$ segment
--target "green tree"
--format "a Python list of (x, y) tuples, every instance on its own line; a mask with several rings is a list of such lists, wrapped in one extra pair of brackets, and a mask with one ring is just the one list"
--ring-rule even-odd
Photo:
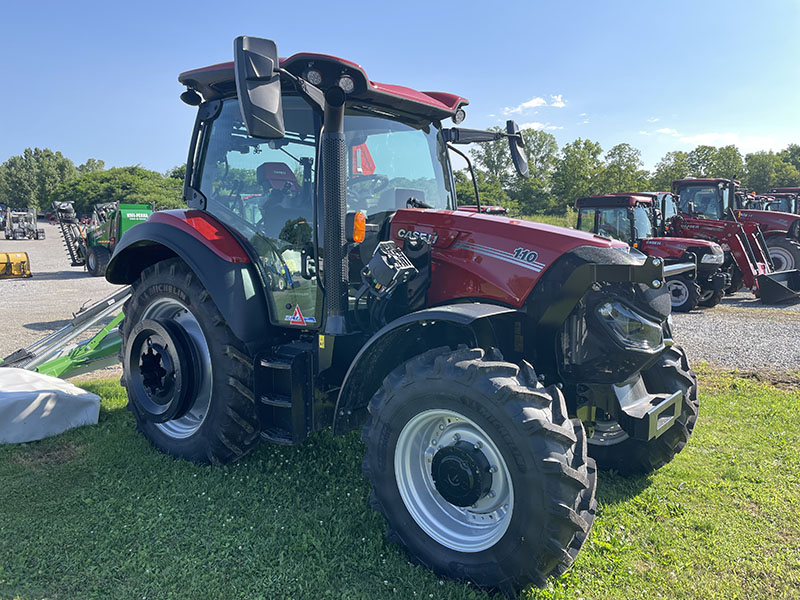
[[(475, 173), (481, 205), (497, 205), (505, 207), (512, 214), (519, 214), (519, 206), (502, 187), (497, 179), (480, 169), (475, 169)], [(476, 203), (473, 182), (467, 169), (454, 172), (458, 203), (470, 205)]]
[(597, 193), (633, 192), (645, 190), (648, 186), (648, 173), (642, 168), (641, 151), (626, 143), (620, 143), (611, 148), (605, 155), (605, 163), (602, 176)]
[(728, 145), (718, 149), (714, 158), (714, 177), (730, 179), (741, 179), (745, 173), (744, 161), (740, 152), (735, 145)]
[[(507, 139), (503, 138), (490, 142), (478, 143), (469, 151), (478, 170), (482, 170), (489, 180), (495, 180), (502, 186), (506, 186), (510, 181), (513, 166)], [(498, 127), (493, 127), (491, 131), (503, 131)]]
[(104, 161), (92, 158), (88, 158), (86, 162), (82, 164), (77, 167), (77, 172), (82, 175), (83, 174), (104, 170), (105, 166)]
[(578, 197), (591, 195), (601, 181), (603, 170), (603, 165), (601, 157), (603, 151), (600, 144), (587, 139), (579, 138), (563, 147), (552, 176), (552, 190), (557, 199), (557, 205), (562, 210), (573, 204)]
[(44, 208), (49, 206), (50, 196), (54, 189), (63, 183), (72, 179), (77, 175), (77, 171), (73, 163), (59, 152), (54, 152), (50, 149), (26, 148), (22, 155), (12, 156), (3, 164), (4, 192), (6, 196), (4, 202), (15, 207)]
[(694, 177), (717, 177), (715, 173), (717, 150), (715, 147), (708, 145), (700, 145), (688, 153), (687, 159), (690, 175)]
[[(782, 161), (790, 164), (800, 172), (800, 144), (789, 144), (787, 148), (779, 152), (778, 154)], [(799, 181), (796, 185), (800, 185)]]
[(558, 158), (558, 145), (555, 136), (549, 133), (540, 130), (530, 129), (526, 129), (521, 132), (523, 137), (530, 173), (531, 179), (543, 179), (549, 177), (554, 169)]
[(85, 214), (91, 212), (93, 204), (108, 202), (151, 204), (157, 209), (184, 207), (181, 196), (182, 184), (179, 180), (163, 176), (157, 172), (144, 169), (138, 166), (131, 166), (87, 173), (58, 187), (52, 196), (58, 201), (72, 201), (78, 214)]
[(766, 192), (771, 187), (777, 186), (796, 185), (800, 179), (800, 173), (792, 164), (783, 161), (779, 155), (771, 151), (761, 151), (746, 155), (746, 175), (744, 183), (748, 189), (761, 193)]
[[(175, 166), (168, 170), (165, 176), (183, 181), (185, 177), (186, 169), (186, 164), (182, 164), (184, 165)], [(298, 181), (302, 180), (301, 177)]]
[(678, 151), (672, 151), (663, 156), (656, 165), (649, 186), (654, 191), (667, 191), (671, 189), (671, 185), (673, 180), (689, 177), (690, 171), (687, 152)]

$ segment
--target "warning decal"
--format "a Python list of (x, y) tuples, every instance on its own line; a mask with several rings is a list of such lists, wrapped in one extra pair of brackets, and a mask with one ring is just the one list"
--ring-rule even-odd
[(285, 321), (289, 321), (293, 325), (305, 326), (308, 324), (312, 324), (316, 323), (316, 319), (312, 317), (305, 318), (299, 306), (300, 305), (296, 305), (293, 314), (285, 316)]

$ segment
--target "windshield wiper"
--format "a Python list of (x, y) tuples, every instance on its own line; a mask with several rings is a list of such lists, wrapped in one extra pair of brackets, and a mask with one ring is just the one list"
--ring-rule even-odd
[(411, 196), (406, 203), (406, 208), (423, 208), (430, 209), (434, 207), (430, 205)]

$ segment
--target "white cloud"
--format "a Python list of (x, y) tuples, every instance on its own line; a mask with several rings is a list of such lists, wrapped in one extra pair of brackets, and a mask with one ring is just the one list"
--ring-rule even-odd
[(730, 145), (735, 145), (744, 154), (752, 152), (771, 150), (775, 151), (780, 150), (787, 146), (791, 141), (788, 137), (784, 137), (773, 135), (741, 135), (737, 133), (729, 132), (714, 132), (685, 136), (680, 136), (680, 141), (694, 146), (701, 145), (707, 145), (719, 147)]
[(547, 104), (546, 99), (539, 97), (535, 97), (515, 107), (505, 107), (503, 110), (503, 114), (508, 115), (518, 113), (541, 106), (546, 106)]
[(638, 133), (641, 135), (644, 135), (646, 136), (653, 135), (649, 132), (644, 130), (640, 130)]
[(563, 127), (546, 123), (534, 122), (528, 122), (520, 125), (520, 129), (550, 130), (558, 130), (563, 129)]
[(655, 123), (660, 121), (660, 118), (656, 117), (651, 117), (646, 119), (646, 121), (649, 123)]
[(669, 135), (676, 137), (680, 135), (675, 129), (671, 128), (662, 128), (656, 130), (656, 134), (657, 133)]
[(560, 108), (564, 107), (566, 103), (563, 98), (563, 94), (559, 94), (557, 95), (550, 95), (551, 101), (549, 104), (543, 97), (534, 97), (527, 101), (522, 103), (515, 107), (506, 107), (501, 110), (505, 116), (526, 112), (535, 108), (548, 106), (551, 107)]
[(490, 114), (487, 116), (492, 117), (496, 117), (496, 114)]
[(579, 116), (582, 117), (586, 117), (588, 116), (587, 113), (580, 113)]
[(582, 124), (588, 124), (590, 122), (589, 119), (584, 119), (586, 120), (583, 120)]

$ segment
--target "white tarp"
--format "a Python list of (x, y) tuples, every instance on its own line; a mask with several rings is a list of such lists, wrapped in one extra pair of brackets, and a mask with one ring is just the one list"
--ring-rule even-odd
[(58, 434), (75, 427), (98, 423), (100, 398), (95, 394), (86, 391), (68, 382), (51, 376), (16, 368), (0, 368), (0, 443), (19, 443), (38, 440)]

